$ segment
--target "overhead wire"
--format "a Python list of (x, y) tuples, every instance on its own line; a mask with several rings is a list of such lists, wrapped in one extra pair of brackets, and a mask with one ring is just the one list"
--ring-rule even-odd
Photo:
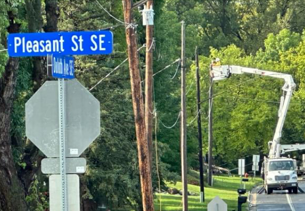
[[(157, 113), (155, 113), (155, 155), (156, 165), (156, 169), (158, 181), (158, 185), (159, 193), (161, 193), (161, 180), (159, 170), (159, 164), (158, 147), (157, 131), (158, 129), (158, 122)], [(161, 194), (159, 194), (160, 210), (161, 211), (162, 206), (161, 202), (162, 204), (162, 198)]]
[[(128, 59), (127, 57), (125, 60), (124, 60), (116, 67), (104, 77), (97, 82), (94, 86), (89, 89), (90, 92), (92, 90), (99, 85), (103, 80), (107, 78), (115, 71), (125, 63)], [(137, 51), (139, 51), (146, 46), (145, 45), (145, 44), (139, 48), (138, 49)]]
[(152, 75), (154, 76), (169, 68), (170, 67), (174, 64), (178, 62), (179, 60), (180, 62), (180, 58), (176, 60), (172, 63), (168, 65), (162, 69)]
[(171, 128), (175, 127), (178, 122), (179, 118), (180, 120), (181, 115), (181, 111), (180, 111), (177, 118), (175, 122), (172, 126), (166, 126), (160, 119), (159, 121), (162, 125), (164, 127), (168, 129), (173, 129)]
[[(244, 84), (248, 82), (256, 79), (257, 78), (252, 78), (250, 79), (245, 81), (231, 87), (231, 88), (236, 87), (237, 87)], [(230, 91), (231, 90), (227, 89), (226, 90), (216, 94), (214, 94), (212, 98), (214, 99), (215, 98), (221, 95)], [(200, 102), (200, 104), (204, 102), (209, 100), (209, 98), (207, 98), (203, 100)]]
[(154, 37), (149, 48), (147, 51), (147, 52), (151, 52), (149, 51), (154, 47), (155, 43), (155, 39)]
[(172, 78), (171, 79), (171, 80), (175, 78), (178, 72), (178, 70), (180, 67), (181, 63), (181, 59), (180, 58), (177, 66), (176, 71)]
[(117, 18), (113, 15), (107, 10), (106, 10), (98, 0), (96, 0), (96, 2), (101, 9), (105, 11), (108, 15), (118, 22), (126, 27), (126, 29), (130, 28), (134, 28), (133, 29), (137, 27), (137, 24), (131, 23), (127, 23)]
[(202, 112), (199, 110), (196, 115), (191, 121), (191, 122), (186, 125), (188, 126), (192, 125), (192, 124), (198, 117), (198, 115)]
[[(280, 102), (275, 101), (271, 101), (258, 99), (248, 98), (240, 97), (236, 97), (238, 101), (239, 100), (247, 100), (259, 102), (271, 103), (276, 104), (280, 104)], [(229, 97), (233, 97), (235, 96), (231, 96)]]
[(124, 25), (125, 25), (125, 22), (121, 20), (120, 20), (114, 16), (103, 7), (101, 3), (97, 0), (96, 1), (100, 8), (101, 8), (111, 17), (118, 22)]
[(187, 87), (186, 95), (190, 92), (194, 84), (194, 81), (192, 81), (191, 85), (189, 85), (188, 89)]

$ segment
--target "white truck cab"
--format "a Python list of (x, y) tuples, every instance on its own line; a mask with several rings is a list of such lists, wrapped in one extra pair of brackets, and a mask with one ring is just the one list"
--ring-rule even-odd
[(294, 159), (282, 157), (280, 158), (270, 158), (272, 159), (265, 158), (264, 163), (264, 186), (267, 194), (269, 194), (273, 192), (273, 190), (288, 190), (289, 192), (298, 193), (297, 173), (297, 169), (296, 162)]

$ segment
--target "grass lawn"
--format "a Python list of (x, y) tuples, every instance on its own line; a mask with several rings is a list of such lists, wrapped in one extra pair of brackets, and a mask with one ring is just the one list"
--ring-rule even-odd
[[(207, 204), (216, 196), (218, 196), (226, 202), (228, 206), (228, 211), (237, 210), (237, 196), (238, 198), (237, 190), (240, 186), (240, 178), (236, 176), (231, 177), (227, 176), (214, 176), (214, 187), (205, 187), (205, 203), (199, 203), (200, 198), (199, 195), (200, 191), (199, 186), (193, 185), (188, 184), (188, 191), (193, 193), (197, 193), (198, 196), (188, 196), (188, 210), (193, 211), (202, 211), (207, 210)], [(182, 211), (182, 198), (180, 195), (160, 194), (156, 194), (154, 203), (155, 207), (155, 211), (164, 211), (168, 210), (173, 211)], [(256, 178), (252, 181), (250, 177), (248, 182), (246, 182), (246, 189), (249, 190), (256, 184), (261, 182), (261, 178)], [(176, 188), (181, 191), (181, 182), (177, 182), (176, 184), (167, 183), (168, 186), (172, 188)], [(243, 210), (246, 210), (247, 204), (243, 204)], [(248, 194), (245, 195), (248, 196)]]

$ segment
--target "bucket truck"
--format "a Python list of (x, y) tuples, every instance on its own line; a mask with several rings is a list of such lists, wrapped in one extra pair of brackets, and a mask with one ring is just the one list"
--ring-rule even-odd
[(211, 63), (210, 70), (210, 75), (213, 79), (213, 81), (217, 81), (222, 80), (229, 78), (233, 74), (252, 74), (276, 78), (284, 80), (284, 84), (282, 88), (283, 92), (280, 101), (280, 107), (278, 113), (278, 119), (276, 127), (272, 141), (268, 142), (269, 148), (269, 155), (267, 159), (265, 156), (262, 170), (264, 181), (264, 187), (268, 195), (274, 190), (281, 189), (281, 190), (286, 189), (290, 192), (298, 193), (297, 170), (296, 162), (293, 158), (281, 157), (282, 152), (292, 151), (305, 149), (305, 145), (286, 145), (282, 148), (280, 144), (281, 134), (291, 98), (296, 85), (291, 75), (283, 73), (261, 70), (255, 68), (251, 68), (231, 65), (214, 65), (219, 63), (219, 59)]

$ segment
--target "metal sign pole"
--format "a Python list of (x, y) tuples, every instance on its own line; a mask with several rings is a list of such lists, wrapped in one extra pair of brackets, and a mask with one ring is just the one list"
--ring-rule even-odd
[(60, 78), (59, 80), (58, 78), (58, 92), (59, 112), (59, 140), (60, 160), (60, 167), (61, 183), (61, 187), (62, 211), (67, 211), (67, 201), (66, 180), (66, 174), (65, 145), (65, 83), (64, 79)]

